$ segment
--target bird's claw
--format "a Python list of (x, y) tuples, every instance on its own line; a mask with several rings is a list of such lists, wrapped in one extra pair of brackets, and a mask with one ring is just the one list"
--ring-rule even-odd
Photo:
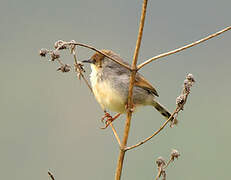
[[(109, 119), (112, 119), (112, 116), (107, 112), (105, 112), (105, 114), (101, 119), (101, 121), (103, 124), (106, 117), (108, 119), (106, 121)], [(105, 123), (106, 123), (107, 122), (105, 122)]]
[[(101, 121), (102, 123), (105, 123), (105, 126), (104, 127), (101, 127), (101, 129), (106, 129), (110, 124), (113, 120), (112, 116), (109, 113), (105, 112), (105, 115), (102, 117)], [(104, 120), (106, 121), (104, 122)], [(106, 120), (105, 119), (106, 119)]]
[[(101, 129), (106, 129), (114, 120), (120, 116), (120, 113), (116, 115), (114, 116), (116, 117), (112, 117), (109, 113), (105, 112), (105, 115), (102, 117), (101, 122), (106, 124), (105, 125), (104, 127), (101, 127)], [(105, 119), (105, 123), (104, 121)]]

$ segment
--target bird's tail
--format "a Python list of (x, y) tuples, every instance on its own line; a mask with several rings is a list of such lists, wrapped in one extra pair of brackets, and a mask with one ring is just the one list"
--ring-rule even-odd
[[(168, 118), (172, 115), (171, 114), (165, 107), (155, 100), (154, 99), (153, 104), (154, 108), (162, 114), (160, 115), (163, 115), (166, 119), (170, 119)], [(178, 122), (176, 118), (174, 121), (177, 125), (177, 121)], [(171, 119), (171, 122), (174, 118), (173, 116)]]

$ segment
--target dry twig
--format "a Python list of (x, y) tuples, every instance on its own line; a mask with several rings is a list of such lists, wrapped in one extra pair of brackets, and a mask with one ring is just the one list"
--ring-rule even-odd
[(180, 156), (179, 152), (177, 150), (173, 149), (171, 153), (169, 161), (166, 163), (164, 159), (161, 157), (157, 158), (156, 163), (158, 168), (158, 172), (156, 178), (155, 176), (155, 180), (157, 180), (162, 176), (163, 178), (161, 179), (166, 180), (166, 170), (170, 163), (172, 162)]
[(164, 53), (161, 54), (153, 57), (144, 62), (139, 65), (138, 65), (137, 69), (139, 70), (140, 69), (146, 65), (152, 62), (153, 61), (158, 59), (161, 58), (171, 55), (184, 50), (192, 47), (206, 41), (219, 35), (229, 30), (231, 30), (231, 26), (230, 26), (228, 27), (227, 27), (219, 31), (204, 38), (187, 45), (184, 46), (168, 52)]
[(143, 33), (144, 22), (145, 22), (146, 11), (148, 0), (144, 0), (143, 3), (142, 12), (140, 21), (138, 37), (137, 39), (136, 46), (133, 58), (132, 66), (132, 70), (130, 78), (129, 90), (128, 95), (128, 102), (127, 107), (128, 107), (126, 120), (122, 144), (119, 155), (116, 172), (115, 176), (115, 180), (120, 180), (121, 178), (122, 169), (124, 160), (125, 152), (125, 146), (126, 148), (129, 133), (131, 120), (132, 114), (133, 99), (132, 98), (133, 92), (133, 88), (136, 74), (137, 70), (136, 71), (137, 67), (136, 67), (139, 51), (140, 47)]
[(192, 74), (188, 74), (186, 77), (181, 95), (176, 99), (176, 105), (177, 105), (175, 110), (168, 119), (164, 122), (162, 126), (150, 136), (138, 143), (132, 146), (125, 148), (126, 151), (129, 150), (133, 149), (145, 143), (161, 132), (164, 128), (171, 120), (174, 116), (174, 119), (171, 124), (170, 127), (171, 127), (177, 122), (173, 121), (175, 120), (177, 115), (178, 115), (179, 111), (183, 110), (183, 108), (186, 102), (192, 86), (195, 81), (195, 80)]
[(77, 46), (81, 46), (92, 50), (97, 52), (101, 54), (115, 62), (130, 70), (131, 70), (131, 67), (129, 65), (122, 63), (124, 62), (119, 61), (116, 59), (110, 56), (109, 56), (103, 52), (99, 50), (94, 47), (81, 43), (74, 42), (72, 41), (68, 42), (64, 42), (64, 41), (60, 40), (60, 42), (62, 41), (62, 46), (58, 47), (57, 49), (58, 51), (61, 47), (61, 49), (66, 49), (62, 47), (73, 45)]
[(49, 170), (48, 173), (48, 174), (52, 180), (56, 180), (55, 179), (53, 175)]

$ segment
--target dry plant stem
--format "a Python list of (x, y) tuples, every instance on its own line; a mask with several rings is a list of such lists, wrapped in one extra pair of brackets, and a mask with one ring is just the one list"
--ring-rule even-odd
[(140, 146), (141, 145), (145, 143), (161, 132), (167, 124), (171, 121), (172, 117), (174, 117), (174, 115), (178, 113), (183, 108), (185, 103), (186, 103), (189, 93), (190, 92), (186, 93), (185, 98), (185, 99), (184, 103), (180, 105), (180, 106), (175, 109), (175, 110), (168, 119), (168, 120), (165, 121), (161, 127), (150, 136), (138, 143), (132, 146), (125, 148), (125, 151), (133, 149)]
[(56, 180), (55, 179), (53, 175), (49, 170), (48, 173), (48, 174), (52, 180)]
[(57, 59), (57, 60), (60, 65), (64, 65), (60, 59)]
[(132, 114), (133, 98), (132, 100), (133, 89), (135, 78), (136, 73), (137, 71), (137, 67), (136, 67), (138, 56), (142, 38), (143, 33), (143, 29), (145, 20), (146, 11), (148, 0), (144, 0), (143, 2), (142, 11), (140, 22), (138, 37), (137, 39), (136, 46), (133, 58), (132, 66), (132, 70), (130, 78), (129, 90), (128, 97), (128, 102), (127, 115), (125, 125), (123, 140), (122, 142), (118, 160), (116, 172), (115, 176), (115, 180), (120, 180), (121, 178), (122, 171), (125, 153), (125, 146), (126, 148), (129, 133), (131, 120)]
[(174, 159), (170, 158), (166, 165), (165, 167), (164, 165), (164, 169), (166, 169), (169, 165), (169, 164), (174, 161), (172, 160)]
[(144, 140), (132, 146), (128, 147), (124, 150), (127, 150), (125, 151), (133, 149), (145, 143), (161, 132), (168, 123), (169, 122), (170, 122), (173, 116), (178, 112), (179, 112), (180, 108), (176, 108), (176, 109), (173, 114), (169, 117), (169, 119), (165, 121), (161, 127), (150, 136), (148, 137)]
[(161, 174), (161, 168), (158, 168), (158, 173), (156, 177), (155, 176), (155, 180), (158, 180)]
[(110, 123), (110, 125), (111, 127), (115, 137), (118, 143), (120, 148), (121, 148), (121, 142), (117, 133), (117, 132), (112, 123)]
[(80, 76), (81, 76), (87, 85), (91, 92), (93, 92), (92, 88), (91, 87), (91, 86), (88, 81), (83, 74), (81, 68), (78, 63), (76, 53), (74, 50), (73, 55), (75, 63), (75, 67), (78, 68)]
[[(131, 70), (131, 67), (130, 66), (125, 64), (122, 62), (118, 61), (118, 60), (111, 57), (99, 50), (91, 46), (81, 43), (70, 43), (77, 46), (81, 46), (87, 48), (88, 48), (101, 54), (117, 63), (130, 70)], [(69, 43), (64, 43), (64, 45), (67, 44), (71, 44)]]
[(152, 62), (153, 61), (163, 57), (171, 55), (184, 50), (188, 48), (190, 48), (201, 43), (206, 41), (219, 35), (229, 30), (231, 30), (231, 26), (230, 26), (228, 27), (227, 27), (223, 29), (222, 30), (208, 36), (204, 38), (187, 45), (184, 46), (168, 52), (164, 53), (161, 54), (151, 58), (144, 62), (139, 65), (138, 64), (137, 70), (141, 69), (144, 66)]

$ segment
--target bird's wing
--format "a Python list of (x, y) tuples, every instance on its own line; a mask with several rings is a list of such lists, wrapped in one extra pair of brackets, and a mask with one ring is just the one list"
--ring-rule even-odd
[[(153, 86), (139, 73), (137, 73), (136, 76), (135, 80), (135, 84), (134, 85), (138, 87), (142, 88), (157, 96), (159, 96), (157, 92)], [(131, 67), (130, 64), (123, 60), (120, 56), (116, 54), (112, 51), (108, 50), (102, 50), (103, 52), (116, 59)], [(128, 75), (130, 73), (129, 70), (114, 62), (117, 67), (117, 74), (121, 75), (123, 73)], [(129, 77), (128, 79), (130, 79)]]
[(153, 86), (142, 76), (139, 74), (138, 73), (135, 80), (135, 84), (133, 85), (140, 87), (149, 91), (153, 94), (157, 96), (157, 97), (159, 96), (157, 92)]

